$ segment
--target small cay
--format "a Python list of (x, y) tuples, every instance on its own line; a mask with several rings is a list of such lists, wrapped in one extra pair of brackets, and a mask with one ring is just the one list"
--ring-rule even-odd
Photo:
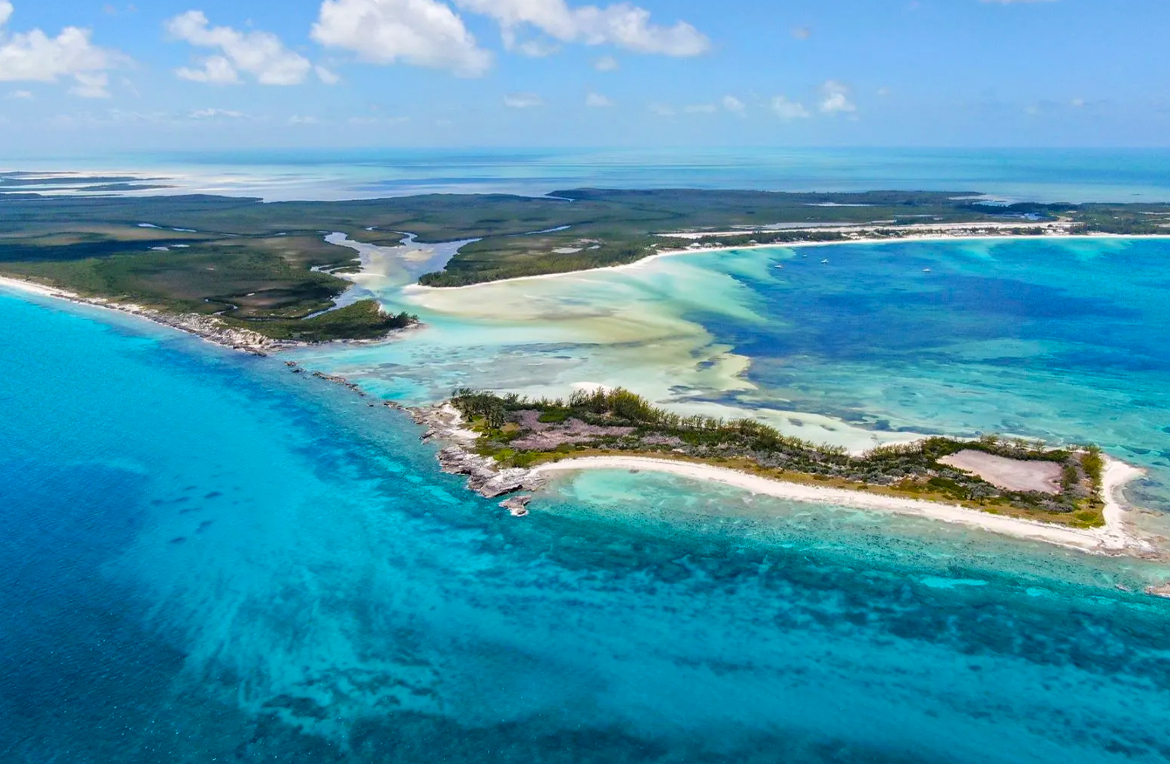
[(1097, 447), (1049, 448), (1042, 443), (989, 437), (969, 441), (935, 436), (912, 444), (884, 447), (860, 455), (787, 437), (755, 421), (728, 421), (680, 416), (652, 406), (645, 399), (622, 389), (576, 393), (567, 400), (533, 400), (463, 389), (442, 405), (409, 410), (416, 422), (428, 428), (421, 439), (443, 443), (439, 456), (443, 471), (468, 477), (468, 488), (487, 498), (508, 497), (499, 505), (518, 518), (527, 515), (533, 492), (542, 488), (549, 473), (604, 468), (654, 471), (719, 482), (784, 499), (891, 511), (937, 519), (1094, 553), (1164, 559), (1164, 539), (1153, 539), (1137, 531), (1119, 490), (1142, 472), (1107, 457)]
[[(976, 442), (935, 436), (912, 444), (882, 447), (856, 456), (838, 448), (789, 437), (758, 421), (684, 417), (653, 406), (640, 396), (622, 389), (574, 393), (568, 400), (532, 400), (464, 389), (457, 391), (447, 408), (448, 428), (457, 428), (462, 439), (440, 455), (446, 470), (471, 475), (474, 489), (492, 497), (524, 488), (527, 469), (566, 458), (611, 454), (652, 456), (702, 462), (790, 482), (800, 482), (939, 502), (1077, 528), (1093, 528), (1105, 525), (1103, 487), (1104, 457), (1096, 446), (1049, 449), (1043, 443), (985, 437)], [(436, 434), (443, 428), (428, 420)], [(451, 412), (459, 413), (458, 423), (452, 421)]]

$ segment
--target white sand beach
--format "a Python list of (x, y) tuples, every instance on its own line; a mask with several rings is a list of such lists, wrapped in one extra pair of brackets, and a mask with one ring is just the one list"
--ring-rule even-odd
[(51, 287), (24, 280), (0, 276), (0, 287), (15, 291), (42, 296), (75, 301), (79, 300), (79, 295), (70, 291)]
[(1170, 235), (1138, 235), (1126, 236), (1104, 233), (1079, 234), (1051, 233), (1036, 235), (998, 234), (951, 234), (934, 232), (929, 234), (915, 235), (894, 238), (868, 236), (832, 241), (809, 241), (729, 246), (690, 246), (686, 248), (667, 249), (661, 250), (630, 263), (579, 270), (519, 277), (452, 287), (436, 287), (413, 284), (402, 289), (405, 294), (431, 292), (473, 290), (506, 283), (515, 283), (586, 276), (590, 274), (637, 269), (662, 258), (723, 252), (765, 249), (798, 249), (812, 247), (835, 247), (839, 246), (935, 242), (1048, 240), (1131, 239), (1169, 240)]
[(1115, 460), (1109, 459), (1105, 477), (1106, 527), (1089, 530), (1070, 528), (1023, 519), (992, 514), (944, 503), (880, 495), (850, 490), (778, 481), (730, 469), (695, 463), (635, 456), (605, 456), (571, 459), (539, 466), (534, 471), (540, 474), (589, 470), (628, 470), (665, 473), (693, 480), (716, 482), (758, 494), (795, 501), (894, 512), (963, 525), (1018, 538), (1045, 542), (1086, 552), (1101, 554), (1151, 556), (1159, 551), (1151, 541), (1138, 535), (1129, 517), (1130, 512), (1123, 495), (1124, 484), (1143, 475), (1141, 470)]

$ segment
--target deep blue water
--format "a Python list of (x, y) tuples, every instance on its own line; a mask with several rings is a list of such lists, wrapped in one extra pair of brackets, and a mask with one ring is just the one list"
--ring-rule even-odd
[(115, 316), (46, 307), (0, 295), (5, 340), (0, 369), (0, 753), (2, 762), (726, 762), (1058, 762), (1065, 764), (1166, 761), (1170, 756), (1170, 602), (1132, 592), (1167, 572), (1133, 561), (1100, 559), (912, 520), (769, 501), (664, 477), (595, 473), (561, 486), (519, 522), (436, 471), (433, 455), (402, 416), (328, 383), (292, 374), (277, 361), (234, 355)]

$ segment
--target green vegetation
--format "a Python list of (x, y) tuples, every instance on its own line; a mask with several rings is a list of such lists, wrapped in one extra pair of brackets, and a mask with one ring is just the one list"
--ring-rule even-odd
[[(171, 312), (197, 312), (257, 324), (300, 320), (329, 308), (349, 283), (331, 274), (356, 268), (354, 250), (325, 243), (325, 234), (338, 231), (359, 242), (394, 246), (408, 230), (422, 243), (478, 239), (464, 246), (441, 271), (420, 275), (421, 284), (453, 286), (517, 277), (627, 264), (682, 243), (657, 235), (682, 230), (732, 233), (703, 240), (728, 246), (801, 241), (830, 242), (846, 239), (846, 234), (807, 227), (863, 224), (875, 229), (873, 236), (900, 237), (915, 223), (1015, 223), (1023, 233), (1042, 221), (1065, 220), (1087, 232), (1170, 233), (1170, 205), (996, 205), (972, 203), (972, 192), (781, 193), (746, 191), (667, 190), (641, 191), (577, 189), (539, 198), (498, 195), (431, 195), (367, 201), (263, 203), (255, 199), (191, 195), (150, 197), (48, 196), (12, 191), (0, 194), (0, 273), (36, 280), (87, 294), (140, 303)], [(18, 173), (0, 177), (6, 187), (17, 189), (34, 182)], [(127, 178), (85, 178), (89, 184), (117, 189)]]
[[(476, 447), (481, 455), (492, 456), (506, 466), (521, 466), (590, 453), (620, 452), (702, 460), (791, 481), (809, 480), (846, 488), (876, 490), (894, 495), (946, 501), (971, 507), (1079, 527), (1091, 527), (1103, 524), (1099, 449), (1046, 449), (1043, 444), (988, 436), (972, 442), (934, 436), (913, 444), (882, 447), (856, 457), (840, 448), (816, 444), (783, 435), (774, 428), (753, 420), (724, 420), (698, 416), (685, 417), (656, 407), (636, 394), (621, 389), (574, 393), (568, 400), (540, 400), (461, 389), (454, 392), (451, 402), (481, 435)], [(971, 449), (1014, 460), (1050, 462), (1061, 465), (1062, 478), (1059, 493), (1008, 491), (941, 462), (945, 457)]]
[(342, 340), (371, 340), (383, 338), (391, 331), (407, 327), (418, 322), (418, 317), (404, 312), (393, 314), (385, 313), (375, 300), (365, 300), (306, 319), (277, 319), (261, 321), (226, 318), (223, 322), (230, 327), (244, 328), (259, 332), (273, 339), (306, 342), (324, 342)]

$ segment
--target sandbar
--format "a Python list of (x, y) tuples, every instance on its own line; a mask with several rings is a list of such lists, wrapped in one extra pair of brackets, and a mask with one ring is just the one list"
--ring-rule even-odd
[(638, 269), (662, 258), (723, 252), (765, 249), (798, 249), (810, 247), (825, 247), (909, 243), (933, 243), (975, 241), (1078, 240), (1170, 240), (1170, 235), (1127, 235), (1103, 233), (1075, 234), (1001, 235), (983, 233), (976, 235), (937, 234), (896, 237), (860, 237), (830, 241), (800, 241), (728, 246), (720, 245), (695, 245), (685, 248), (660, 250), (632, 262), (615, 265), (510, 278), (451, 287), (438, 287), (410, 284), (403, 288), (404, 293), (423, 293), (430, 291), (472, 290), (500, 284), (586, 276), (591, 274)]

